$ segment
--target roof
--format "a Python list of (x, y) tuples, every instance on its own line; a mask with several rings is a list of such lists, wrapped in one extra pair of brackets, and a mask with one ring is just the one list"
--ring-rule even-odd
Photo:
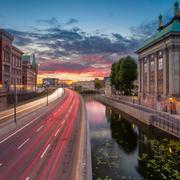
[(0, 34), (5, 36), (12, 41), (14, 40), (14, 37), (8, 32), (3, 29), (0, 29)]
[(22, 56), (22, 60), (28, 62), (30, 62), (30, 56), (26, 54)]
[(138, 52), (142, 51), (143, 50), (153, 44), (162, 39), (162, 37), (163, 37), (168, 34), (171, 33), (180, 33), (180, 22), (178, 21), (173, 21), (173, 22), (161, 30), (159, 31), (154, 35), (145, 41), (137, 51)]
[(14, 46), (11, 47), (17, 52), (21, 54), (21, 55), (24, 54), (21, 50)]

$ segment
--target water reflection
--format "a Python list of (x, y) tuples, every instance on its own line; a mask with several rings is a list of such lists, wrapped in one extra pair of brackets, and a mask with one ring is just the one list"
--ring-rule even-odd
[(123, 149), (126, 153), (130, 153), (136, 150), (137, 146), (137, 132), (135, 132), (131, 122), (129, 122), (121, 117), (118, 112), (112, 111), (110, 118), (111, 119), (110, 124), (111, 131), (112, 137), (117, 142), (121, 149)]
[[(134, 120), (130, 118), (124, 118), (123, 114), (112, 108), (104, 105), (96, 101), (94, 101), (92, 97), (90, 98), (85, 98), (88, 114), (88, 119), (90, 123), (92, 156), (93, 176), (94, 180), (98, 179), (111, 179), (115, 180), (124, 179), (136, 179), (134, 180), (146, 179), (150, 180), (157, 179), (164, 179), (158, 175), (161, 164), (159, 162), (157, 172), (153, 168), (153, 164), (148, 161), (151, 160), (156, 164), (156, 161), (160, 162), (160, 160), (155, 152), (160, 152), (160, 153), (167, 152), (169, 153), (169, 143), (173, 138), (159, 130), (144, 125), (138, 121)], [(175, 153), (170, 158), (172, 162), (179, 159), (178, 155), (179, 151)], [(175, 164), (173, 167), (176, 170), (179, 164)], [(173, 151), (175, 147), (171, 143), (171, 150)], [(166, 148), (160, 151), (157, 147)], [(164, 176), (171, 177), (164, 173)], [(165, 143), (163, 139), (167, 138)], [(154, 139), (157, 139), (157, 142), (154, 142)], [(175, 143), (177, 147), (176, 148), (180, 146)], [(169, 163), (168, 166), (173, 164)], [(178, 142), (177, 140), (172, 142)], [(147, 167), (148, 164), (151, 167)]]

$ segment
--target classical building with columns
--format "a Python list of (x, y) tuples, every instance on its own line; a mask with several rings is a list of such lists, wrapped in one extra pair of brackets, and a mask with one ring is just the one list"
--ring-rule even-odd
[(174, 7), (174, 15), (170, 22), (164, 25), (161, 14), (159, 17), (159, 27), (157, 33), (153, 36), (146, 40), (142, 46), (137, 50), (138, 57), (138, 67), (139, 75), (138, 79), (139, 87), (139, 95), (141, 103), (145, 105), (149, 106), (156, 109), (158, 104), (161, 104), (162, 109), (168, 98), (173, 97), (180, 98), (180, 11), (178, 6), (178, 2), (175, 2)]

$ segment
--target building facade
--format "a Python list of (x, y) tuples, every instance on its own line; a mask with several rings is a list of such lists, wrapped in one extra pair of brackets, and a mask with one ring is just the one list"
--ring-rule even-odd
[(74, 87), (81, 87), (83, 91), (84, 90), (95, 90), (95, 83), (92, 79), (92, 81), (80, 81), (72, 83), (73, 90), (74, 89), (76, 88)]
[(4, 30), (2, 29), (0, 29), (0, 84), (1, 88), (7, 89), (5, 90), (8, 92), (9, 92), (13, 91), (14, 87), (15, 82), (16, 83), (18, 92), (19, 91), (22, 90), (22, 58), (23, 52), (19, 50), (19, 49), (12, 45), (12, 43), (14, 39), (14, 37)]
[(23, 84), (23, 90), (27, 92), (35, 92), (36, 90), (37, 77), (37, 73), (35, 68), (33, 68), (33, 64), (32, 66), (33, 61), (31, 61), (31, 56), (29, 55), (24, 55), (22, 58), (23, 62), (22, 60), (23, 64), (22, 62), (23, 70), (23, 76), (22, 80)]
[(51, 88), (55, 88), (59, 87), (59, 79), (57, 78), (43, 78), (43, 85), (49, 84), (47, 85)]
[(145, 105), (157, 109), (159, 105), (161, 109), (165, 108), (166, 103), (170, 97), (174, 97), (179, 98), (180, 96), (180, 12), (177, 1), (174, 5), (174, 15), (170, 22), (164, 25), (163, 24), (161, 14), (159, 17), (159, 25), (158, 32), (153, 36), (146, 41), (139, 49), (137, 53), (139, 57), (138, 64), (138, 69), (139, 75), (138, 79), (139, 89), (138, 91), (141, 103)]

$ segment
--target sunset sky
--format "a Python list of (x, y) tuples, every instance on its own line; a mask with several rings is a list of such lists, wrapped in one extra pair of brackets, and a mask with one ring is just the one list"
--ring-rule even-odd
[(22, 50), (27, 53), (35, 53), (40, 65), (40, 77), (46, 76), (51, 77), (57, 77), (66, 80), (89, 80), (95, 77), (100, 77), (109, 76), (111, 64), (119, 58), (129, 54), (136, 57), (134, 52), (145, 39), (153, 34), (157, 28), (157, 19), (160, 13), (164, 14), (166, 22), (171, 17), (172, 13), (174, 0), (87, 0), (1, 0), (0, 17), (0, 28), (4, 28), (15, 36), (14, 44), (18, 46)]

